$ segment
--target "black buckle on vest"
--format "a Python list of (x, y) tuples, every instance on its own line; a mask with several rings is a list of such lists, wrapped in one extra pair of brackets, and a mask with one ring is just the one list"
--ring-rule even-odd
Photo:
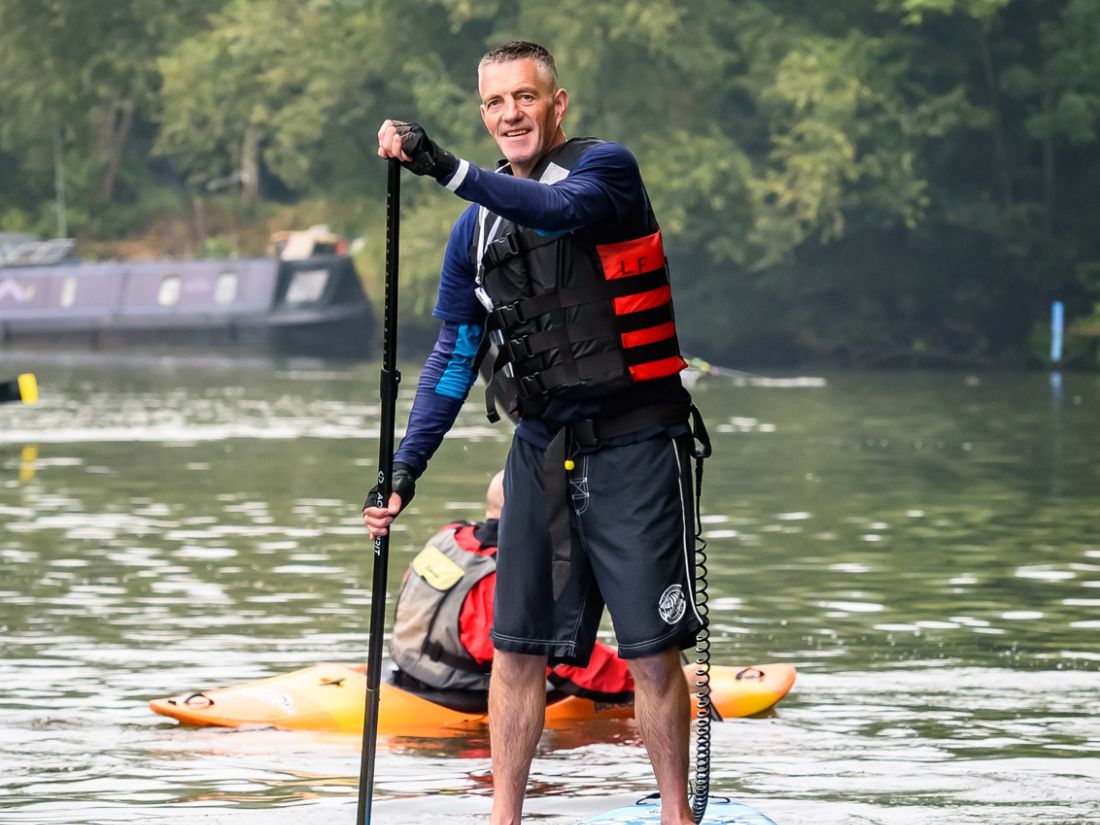
[(504, 343), (503, 348), (507, 351), (509, 360), (514, 363), (521, 359), (530, 358), (533, 354), (530, 347), (529, 337), (526, 336), (521, 338), (511, 339)]
[(518, 393), (521, 398), (529, 398), (543, 395), (546, 391), (539, 373), (531, 375), (518, 377)]
[(517, 255), (522, 251), (518, 233), (510, 233), (495, 240), (491, 243), (486, 251), (485, 256), (488, 260), (489, 268), (496, 267), (506, 260)]
[(523, 322), (527, 320), (522, 310), (522, 304), (518, 302), (501, 306), (495, 309), (493, 314), (497, 321), (499, 328), (506, 330), (510, 327)]

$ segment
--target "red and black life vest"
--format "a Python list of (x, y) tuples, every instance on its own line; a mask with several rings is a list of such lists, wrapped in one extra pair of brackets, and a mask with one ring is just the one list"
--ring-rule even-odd
[[(438, 691), (488, 691), (490, 664), (480, 664), (469, 654), (461, 640), (461, 622), (463, 606), (472, 589), (496, 569), (495, 525), (490, 521), (480, 525), (460, 521), (445, 526), (428, 542), (411, 564), (398, 597), (390, 654), (403, 677), (413, 677), (415, 690), (432, 689)], [(626, 665), (611, 649), (598, 647), (587, 667), (556, 666), (547, 676), (556, 691), (601, 702), (630, 703), (633, 699), (633, 681)]]
[[(684, 396), (678, 373), (687, 366), (680, 353), (675, 324), (667, 262), (657, 221), (647, 199), (639, 217), (634, 237), (606, 238), (607, 227), (586, 227), (570, 232), (549, 234), (516, 225), (481, 209), (470, 254), (479, 266), (479, 296), (488, 308), (487, 339), (494, 353), (488, 397), (491, 419), (497, 403), (511, 416), (538, 416), (552, 397), (584, 402), (615, 397), (624, 409), (635, 409), (659, 400)], [(570, 140), (550, 152), (535, 169), (531, 177), (550, 184), (567, 176), (586, 149), (599, 142), (588, 137)]]
[(402, 584), (395, 611), (395, 624), (390, 646), (391, 657), (402, 671), (425, 685), (440, 690), (488, 690), (490, 665), (478, 663), (466, 650), (461, 640), (461, 612), (467, 596), (477, 583), (496, 571), (495, 546), (490, 553), (474, 535), (475, 525), (458, 522), (443, 527), (414, 559)]

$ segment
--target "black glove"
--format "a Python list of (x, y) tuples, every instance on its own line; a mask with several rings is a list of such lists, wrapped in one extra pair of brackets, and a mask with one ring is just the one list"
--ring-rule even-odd
[[(401, 512), (407, 507), (415, 495), (415, 478), (410, 467), (401, 463), (394, 463), (391, 478), (391, 491), (398, 494), (401, 499)], [(376, 484), (369, 492), (363, 507), (386, 506), (387, 502), (380, 505), (379, 501), (381, 493), (380, 485)]]
[(441, 182), (453, 174), (458, 167), (458, 161), (456, 157), (433, 142), (420, 124), (392, 121), (401, 139), (402, 149), (412, 160), (401, 164), (416, 175), (430, 175)]

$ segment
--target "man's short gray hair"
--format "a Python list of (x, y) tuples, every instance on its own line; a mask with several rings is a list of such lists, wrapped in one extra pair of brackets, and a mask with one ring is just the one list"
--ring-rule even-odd
[(479, 63), (479, 75), (481, 67), (488, 64), (503, 63), (523, 59), (532, 59), (539, 65), (554, 89), (558, 88), (558, 76), (554, 56), (544, 47), (531, 41), (513, 41), (488, 52), (484, 55)]

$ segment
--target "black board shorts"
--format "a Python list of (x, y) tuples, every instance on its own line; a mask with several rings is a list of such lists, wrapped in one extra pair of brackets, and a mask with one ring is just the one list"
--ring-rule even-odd
[(576, 455), (574, 469), (569, 473), (571, 554), (569, 577), (558, 601), (553, 599), (548, 511), (543, 482), (543, 450), (519, 437), (514, 437), (505, 469), (505, 502), (500, 522), (493, 626), (490, 635), (496, 650), (547, 656), (551, 663), (587, 665), (606, 603), (623, 659), (646, 657), (671, 648), (683, 649), (692, 646), (703, 624), (694, 598), (694, 521), (691, 476), (690, 436), (678, 438), (663, 434), (646, 440)]

